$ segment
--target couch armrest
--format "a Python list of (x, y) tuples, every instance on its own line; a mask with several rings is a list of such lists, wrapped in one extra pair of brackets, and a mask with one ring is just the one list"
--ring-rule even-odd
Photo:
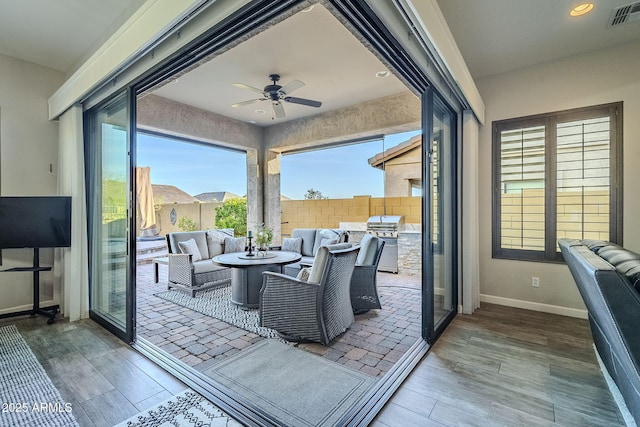
[(168, 254), (168, 278), (169, 282), (176, 283), (188, 286), (192, 286), (193, 284), (194, 268), (192, 260), (192, 255), (186, 254)]

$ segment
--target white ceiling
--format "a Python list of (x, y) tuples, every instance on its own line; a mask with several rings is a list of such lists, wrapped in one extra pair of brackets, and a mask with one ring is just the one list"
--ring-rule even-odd
[(476, 79), (570, 56), (597, 50), (638, 39), (640, 38), (640, 21), (610, 27), (608, 23), (615, 8), (635, 2), (631, 0), (591, 0), (595, 5), (593, 10), (585, 16), (574, 18), (569, 16), (570, 9), (580, 1), (572, 0), (438, 0), (439, 5), (472, 76)]
[[(392, 75), (382, 79), (375, 76), (377, 72), (386, 70), (385, 66), (371, 53), (325, 8), (317, 3), (310, 11), (300, 12), (251, 38), (185, 75), (155, 91), (154, 94), (242, 121), (255, 123), (260, 126), (266, 126), (345, 107), (373, 99), (406, 91), (406, 87)], [(232, 83), (242, 83), (261, 89), (270, 83), (269, 74), (279, 74), (281, 78), (279, 84), (283, 86), (296, 78), (306, 84), (293, 92), (291, 96), (321, 101), (323, 106), (316, 108), (283, 102), (286, 118), (275, 119), (270, 101), (266, 100), (235, 108), (230, 104), (261, 98), (260, 94), (246, 89), (235, 87)], [(260, 114), (255, 111), (260, 109), (266, 113)]]
[(143, 4), (145, 0), (0, 0), (0, 54), (13, 57), (68, 73), (78, 66), (78, 62), (89, 57), (91, 52), (96, 50), (121, 24)]
[[(229, 104), (253, 98), (255, 93), (233, 87), (231, 83), (240, 82), (260, 88), (268, 84), (268, 73), (281, 73), (283, 85), (294, 79), (302, 80), (307, 85), (294, 92), (293, 96), (321, 100), (325, 111), (402, 90), (392, 78), (376, 79), (371, 72), (383, 68), (374, 56), (369, 53), (322, 7), (317, 6), (311, 13), (296, 15), (220, 56), (217, 60), (157, 92), (206, 109), (218, 110), (241, 120), (256, 120), (253, 105), (231, 110)], [(576, 0), (437, 0), (474, 79), (560, 58), (611, 46), (640, 38), (640, 21), (612, 28), (607, 25), (614, 7), (630, 3), (626, 0), (595, 0), (595, 11), (582, 18), (568, 18), (568, 9)], [(69, 74), (140, 6), (145, 0), (0, 0), (0, 53), (43, 65)], [(319, 112), (314, 108), (290, 104), (285, 104), (288, 119)], [(261, 120), (263, 125), (271, 121), (269, 104), (265, 100), (260, 107), (268, 111)]]

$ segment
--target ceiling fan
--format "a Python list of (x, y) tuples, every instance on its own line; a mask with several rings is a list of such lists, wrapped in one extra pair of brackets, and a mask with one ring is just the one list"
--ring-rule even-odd
[(286, 117), (282, 101), (318, 108), (323, 104), (319, 101), (288, 96), (289, 94), (305, 85), (302, 81), (295, 79), (284, 86), (277, 84), (280, 79), (280, 75), (276, 74), (272, 74), (268, 77), (273, 83), (266, 86), (262, 90), (242, 83), (234, 83), (233, 86), (250, 90), (254, 92), (260, 93), (262, 97), (233, 104), (232, 107), (239, 107), (261, 101), (269, 100), (271, 101), (274, 112), (276, 118), (282, 118)]

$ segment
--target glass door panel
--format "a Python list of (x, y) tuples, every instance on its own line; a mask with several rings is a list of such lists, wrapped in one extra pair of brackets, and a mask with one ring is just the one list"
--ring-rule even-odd
[(87, 150), (89, 241), (90, 275), (90, 317), (98, 321), (118, 336), (127, 341), (132, 341), (132, 313), (133, 307), (130, 288), (129, 271), (130, 224), (129, 211), (129, 193), (130, 183), (128, 94), (125, 92), (117, 96), (114, 100), (87, 113)]
[(456, 178), (456, 147), (455, 143), (456, 115), (430, 87), (423, 96), (423, 126), (424, 134), (423, 161), (424, 167), (423, 176), (425, 197), (423, 202), (424, 216), (423, 232), (425, 236), (423, 247), (424, 251), (423, 270), (423, 323), (424, 335), (428, 342), (433, 342), (456, 314), (457, 300), (457, 229), (458, 225), (456, 206), (457, 189)]
[(434, 329), (438, 329), (450, 313), (454, 312), (457, 304), (454, 288), (454, 259), (456, 255), (454, 249), (454, 232), (457, 225), (455, 210), (454, 166), (453, 131), (453, 115), (438, 98), (434, 95), (433, 110), (433, 127), (430, 151), (431, 159), (429, 170), (431, 178), (431, 219), (430, 223), (432, 240), (434, 302)]

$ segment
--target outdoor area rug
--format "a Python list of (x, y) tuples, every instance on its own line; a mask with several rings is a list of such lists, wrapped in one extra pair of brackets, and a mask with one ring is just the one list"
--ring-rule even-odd
[(52, 426), (61, 427), (79, 426), (71, 412), (73, 408), (63, 400), (59, 392), (53, 384), (44, 369), (19, 332), (15, 325), (9, 325), (0, 328), (0, 383), (0, 426), (26, 426), (30, 427), (41, 426)]
[(272, 329), (259, 326), (259, 310), (243, 310), (231, 302), (231, 285), (226, 285), (198, 293), (195, 297), (191, 297), (190, 294), (176, 290), (170, 290), (154, 294), (154, 295), (174, 303), (228, 323), (266, 338), (277, 338), (276, 332)]
[(265, 340), (205, 370), (205, 374), (241, 395), (276, 418), (281, 424), (289, 426), (334, 426), (346, 412), (374, 383), (374, 378), (327, 360), (317, 355), (287, 345), (276, 340)]
[(217, 407), (200, 395), (191, 390), (186, 390), (149, 409), (140, 413), (117, 425), (116, 427), (132, 427), (185, 426), (240, 427), (241, 424), (230, 418)]

